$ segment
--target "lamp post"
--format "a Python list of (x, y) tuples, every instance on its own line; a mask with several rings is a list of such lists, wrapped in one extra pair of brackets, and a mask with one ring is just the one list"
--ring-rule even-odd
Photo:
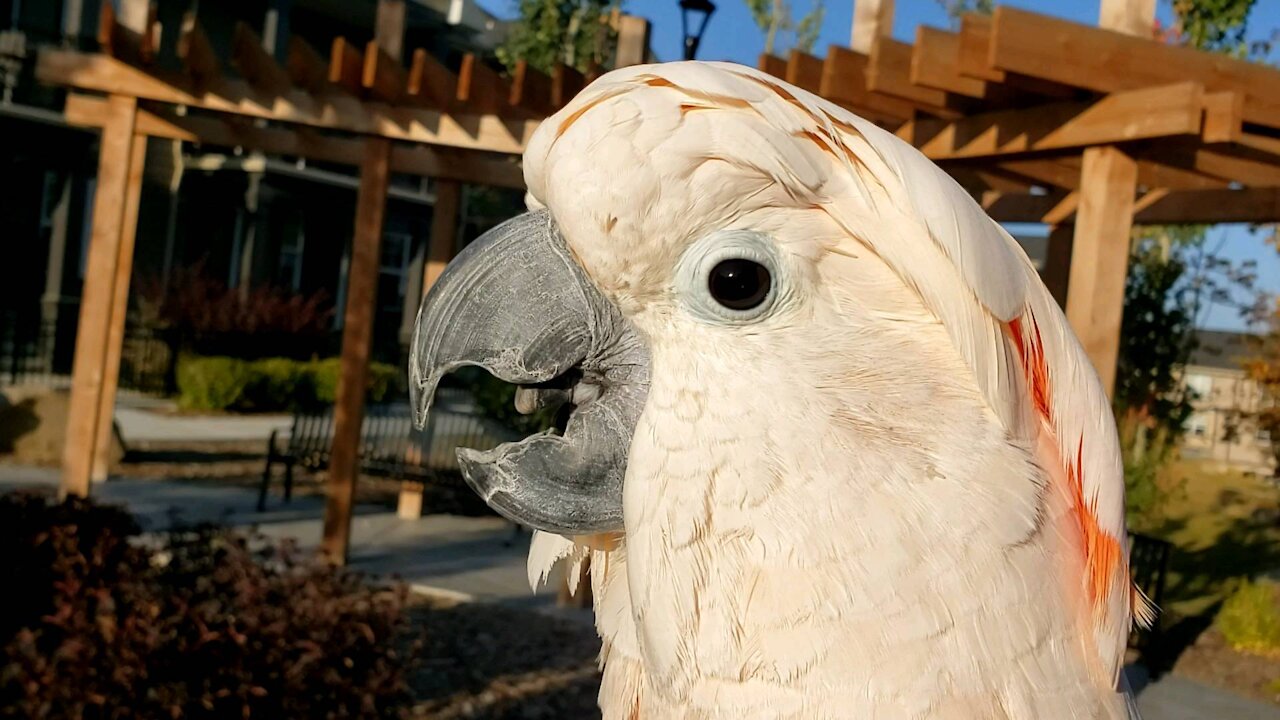
[[(714, 3), (709, 0), (678, 0), (682, 11), (682, 26), (684, 38), (684, 60), (691, 60), (695, 58), (703, 34), (711, 16), (716, 8)], [(690, 30), (696, 26), (696, 30)]]

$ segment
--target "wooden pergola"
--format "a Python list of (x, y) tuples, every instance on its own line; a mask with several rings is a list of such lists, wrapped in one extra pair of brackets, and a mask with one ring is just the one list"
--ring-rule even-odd
[[(955, 177), (998, 221), (1047, 223), (1052, 228), (1044, 276), (1109, 388), (1114, 379), (1131, 227), (1135, 223), (1280, 222), (1280, 70), (1149, 40), (1155, 0), (1102, 0), (1103, 29), (1003, 7), (990, 17), (966, 16), (958, 33), (920, 27), (912, 45), (890, 39), (892, 0), (857, 0), (852, 47), (831, 46), (824, 59), (803, 53), (761, 57), (760, 68), (873, 120), (915, 145)], [(436, 177), (437, 199), (422, 288), (429, 288), (455, 251), (453, 240), (461, 182), (522, 188), (518, 157), (539, 120), (563, 105), (592, 78), (561, 65), (550, 77), (521, 64), (507, 80), (470, 55), (455, 74), (425, 52), (403, 53), (404, 0), (379, 0), (375, 39), (362, 46), (335, 39), (327, 59), (296, 38), (279, 64), (248, 27), (238, 26), (230, 62), (236, 75), (225, 74), (198, 24), (188, 18), (177, 42), (180, 69), (155, 64), (155, 20), (142, 11), (123, 24), (104, 5), (100, 53), (43, 49), (36, 69), (40, 81), (71, 89), (65, 112), (70, 123), (102, 129), (99, 177), (77, 342), (63, 481), (63, 492), (86, 495), (94, 478), (106, 475), (106, 449), (115, 397), (146, 137), (160, 137), (359, 166), (360, 180), (343, 329), (342, 356), (323, 548), (334, 562), (346, 559), (385, 201), (391, 171)], [(648, 47), (648, 24), (641, 18), (620, 16), (617, 65), (639, 63)], [(422, 497), (408, 487), (401, 495), (401, 515), (420, 514)]]
[[(70, 124), (101, 129), (98, 179), (77, 337), (62, 481), (63, 493), (86, 496), (94, 480), (104, 480), (120, 363), (147, 138), (156, 137), (359, 166), (359, 185), (343, 321), (341, 372), (337, 390), (323, 549), (334, 562), (345, 562), (358, 466), (358, 441), (363, 415), (386, 196), (392, 171), (436, 178), (436, 200), (423, 284), (425, 293), (453, 255), (461, 183), (522, 188), (523, 178), (518, 159), (538, 122), (563, 104), (594, 78), (562, 64), (549, 76), (521, 63), (508, 81), (473, 55), (466, 55), (457, 74), (421, 48), (404, 61), (405, 0), (378, 0), (374, 39), (362, 46), (336, 37), (327, 60), (300, 38), (292, 38), (282, 65), (247, 24), (236, 26), (230, 61), (234, 74), (225, 72), (196, 17), (187, 15), (176, 40), (177, 68), (158, 62), (160, 27), (147, 3), (127, 0), (120, 18), (103, 2), (97, 53), (51, 48), (40, 51), (35, 74), (41, 82), (70, 89), (64, 112)], [(618, 65), (640, 63), (649, 47), (649, 24), (642, 18), (615, 14)], [(401, 515), (421, 513), (421, 490), (408, 486), (401, 498)]]

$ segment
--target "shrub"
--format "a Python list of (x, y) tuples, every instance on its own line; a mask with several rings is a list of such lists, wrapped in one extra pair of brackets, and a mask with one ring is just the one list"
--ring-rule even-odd
[(1272, 582), (1245, 582), (1225, 600), (1216, 618), (1216, 622), (1225, 639), (1236, 649), (1266, 655), (1280, 654), (1280, 587)]
[(242, 402), (244, 393), (251, 380), (249, 364), (242, 360), (228, 357), (207, 357), (187, 356), (180, 359), (177, 370), (177, 381), (179, 393), (179, 403), (185, 408), (207, 410), (223, 410), (232, 408)]
[[(341, 363), (339, 358), (330, 358), (313, 362), (311, 366), (316, 398), (321, 404), (332, 404), (336, 401), (338, 380), (341, 373)], [(400, 370), (394, 366), (385, 363), (371, 362), (369, 366), (367, 401), (376, 403), (384, 401), (398, 386), (400, 379)]]
[(315, 405), (314, 375), (309, 370), (309, 364), (286, 358), (267, 358), (250, 363), (250, 379), (242, 399), (238, 404), (243, 408), (262, 411), (291, 410)]
[(401, 640), (406, 589), (373, 589), (352, 573), (316, 563), (300, 562), (289, 548), (271, 548), (258, 539), (206, 525), (176, 530), (152, 543), (137, 542), (137, 526), (127, 513), (77, 500), (55, 505), (37, 497), (0, 496), (0, 550), (9, 561), (6, 612), (0, 616), (0, 716), (35, 718), (397, 717), (408, 700)]
[[(227, 357), (186, 356), (180, 363), (178, 370), (179, 401), (183, 407), (207, 410), (225, 410), (280, 411), (329, 405), (335, 402), (341, 363), (340, 358), (306, 361), (298, 361), (286, 358), (270, 358), (249, 362)], [(369, 368), (367, 401), (382, 402), (400, 389), (401, 373), (394, 365), (372, 362)]]

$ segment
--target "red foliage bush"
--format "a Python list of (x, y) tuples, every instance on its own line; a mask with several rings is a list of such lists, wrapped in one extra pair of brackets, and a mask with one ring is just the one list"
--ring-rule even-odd
[(330, 299), (323, 291), (310, 295), (302, 295), (285, 288), (263, 285), (245, 290), (227, 287), (226, 283), (208, 276), (201, 263), (174, 271), (167, 282), (159, 278), (145, 278), (140, 281), (138, 293), (143, 324), (179, 332), (191, 351), (201, 354), (219, 354), (240, 357), (264, 357), (274, 355), (301, 357), (323, 351), (323, 344), (330, 340), (333, 309)]
[(75, 499), (55, 505), (39, 497), (15, 494), (0, 497), (0, 552), (13, 563), (6, 589), (8, 611), (0, 614), (0, 717), (47, 718), (400, 718), (409, 698), (404, 679), (405, 588), (373, 589), (354, 573), (299, 560), (289, 548), (272, 548), (256, 538), (207, 525), (172, 531), (162, 538), (142, 538), (133, 519), (125, 512)]

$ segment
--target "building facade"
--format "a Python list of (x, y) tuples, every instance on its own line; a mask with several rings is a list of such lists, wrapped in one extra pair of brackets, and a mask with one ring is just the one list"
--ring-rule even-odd
[[(95, 51), (102, 2), (131, 5), (133, 0), (0, 0), (0, 190), (0, 226), (8, 261), (0, 264), (0, 365), (0, 382), (20, 368), (58, 375), (70, 370), (91, 218), (97, 162), (98, 134), (67, 125), (62, 115), (63, 94), (35, 83), (33, 72), (37, 47), (49, 44)], [(165, 285), (181, 271), (197, 268), (205, 279), (232, 288), (275, 287), (285, 292), (324, 297), (330, 305), (334, 348), (341, 326), (357, 187), (355, 168), (246, 153), (237, 148), (202, 147), (151, 137), (140, 206), (131, 299), (131, 324), (141, 291)], [(360, 44), (372, 38), (377, 0), (237, 0), (233, 2), (153, 0), (161, 30), (159, 64), (176, 63), (176, 38), (185, 18), (194, 14), (218, 57), (229, 58), (236, 24), (243, 22), (262, 38), (263, 45), (283, 66), (291, 38), (301, 39), (324, 55), (339, 35)], [(434, 200), (434, 184), (427, 178), (394, 176), (388, 200), (374, 341), (374, 357), (398, 362), (416, 308)], [(407, 0), (405, 48), (423, 48), (456, 70), (467, 52), (489, 53), (503, 37), (504, 25), (468, 0)]]
[(1194, 411), (1189, 419), (1181, 452), (1183, 458), (1203, 461), (1217, 469), (1234, 470), (1271, 477), (1276, 466), (1269, 435), (1249, 421), (1249, 415), (1258, 410), (1263, 397), (1257, 383), (1247, 377), (1241, 365), (1256, 352), (1246, 334), (1214, 331), (1198, 331), (1199, 346), (1192, 356), (1184, 372), (1185, 383), (1195, 394)]

